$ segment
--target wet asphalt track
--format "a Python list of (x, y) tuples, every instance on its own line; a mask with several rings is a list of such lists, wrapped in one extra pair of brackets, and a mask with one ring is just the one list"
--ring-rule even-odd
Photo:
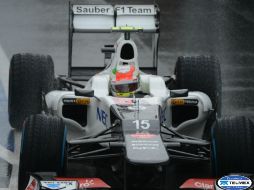
[[(214, 55), (218, 57), (221, 63), (223, 86), (223, 115), (246, 115), (254, 119), (254, 16), (254, 2), (250, 0), (166, 0), (157, 1), (161, 9), (161, 36), (159, 56), (160, 65), (159, 70), (162, 75), (168, 75), (172, 73), (177, 56), (186, 55)], [(45, 54), (49, 54), (53, 57), (57, 74), (65, 74), (67, 70), (67, 25), (68, 17), (67, 10), (68, 2), (65, 0), (10, 0), (6, 1), (0, 1), (0, 126), (0, 142), (1, 146), (0, 157), (0, 188), (6, 188), (15, 189), (15, 183), (17, 171), (17, 164), (15, 160), (18, 156), (18, 147), (20, 134), (9, 127), (7, 113), (7, 96), (6, 91), (8, 75), (8, 61), (14, 53), (23, 52), (28, 52)], [(104, 36), (99, 37), (94, 35), (82, 35), (76, 42), (75, 61), (78, 65), (84, 58), (86, 60), (85, 64), (90, 65), (95, 63), (102, 65), (103, 61), (103, 57), (100, 53), (100, 47), (105, 43), (110, 43), (110, 40), (115, 39), (112, 35), (106, 41)], [(136, 40), (140, 46), (145, 47), (141, 57), (148, 57), (149, 44), (146, 40), (146, 36)], [(190, 170), (198, 171), (200, 169), (194, 167), (178, 173), (187, 175)], [(127, 0), (123, 1), (115, 0), (114, 3), (130, 2), (149, 2), (147, 1)], [(91, 2), (100, 3), (106, 1), (94, 0)], [(142, 64), (146, 65), (148, 61), (145, 60)], [(11, 151), (4, 151), (3, 147)], [(13, 164), (8, 164), (7, 160)]]

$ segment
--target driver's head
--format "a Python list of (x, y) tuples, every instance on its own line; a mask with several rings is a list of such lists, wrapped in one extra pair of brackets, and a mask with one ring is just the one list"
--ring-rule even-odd
[(135, 67), (136, 66), (130, 65), (119, 65), (112, 71), (111, 84), (111, 91), (114, 96), (126, 97), (130, 97), (139, 87), (139, 81), (138, 72)]

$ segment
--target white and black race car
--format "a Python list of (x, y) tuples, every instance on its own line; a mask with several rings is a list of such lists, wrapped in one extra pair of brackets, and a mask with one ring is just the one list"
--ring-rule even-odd
[[(179, 57), (176, 63), (175, 72), (171, 77), (157, 76), (157, 68), (159, 33), (159, 8), (155, 5), (75, 5), (70, 2), (69, 45), (69, 65), (68, 76), (61, 76), (55, 77), (53, 61), (50, 56), (27, 54), (15, 54), (11, 60), (9, 80), (9, 119), (13, 128), (23, 128), (19, 172), (19, 190), (44, 189), (85, 189), (89, 188), (136, 189), (169, 189), (168, 180), (172, 176), (167, 169), (169, 165), (180, 160), (199, 162), (210, 162), (216, 176), (234, 172), (254, 172), (254, 167), (252, 163), (254, 158), (253, 143), (254, 130), (252, 122), (244, 117), (232, 117), (219, 119), (221, 112), (221, 77), (220, 66), (217, 59), (213, 56)], [(119, 40), (113, 45), (105, 45), (102, 51), (105, 55), (105, 67), (73, 67), (72, 62), (72, 43), (73, 33), (95, 33), (110, 32), (121, 33)], [(151, 33), (153, 37), (153, 67), (139, 67), (138, 49), (135, 43), (131, 38), (131, 33)], [(78, 176), (70, 173), (72, 163), (78, 163), (80, 170)], [(44, 179), (38, 173), (54, 172)]]

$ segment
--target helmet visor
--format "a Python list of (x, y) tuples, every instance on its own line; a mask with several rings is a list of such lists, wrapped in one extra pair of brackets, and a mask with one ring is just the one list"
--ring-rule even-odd
[(115, 91), (117, 93), (126, 93), (136, 91), (138, 88), (138, 82), (136, 81), (134, 82), (128, 83), (116, 84), (112, 84), (112, 88), (114, 92)]

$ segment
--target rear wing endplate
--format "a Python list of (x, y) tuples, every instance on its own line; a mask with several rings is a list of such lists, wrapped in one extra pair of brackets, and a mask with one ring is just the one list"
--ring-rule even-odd
[[(129, 27), (138, 29), (135, 31), (131, 30), (127, 32), (139, 32), (150, 33), (154, 34), (153, 37), (153, 66), (145, 69), (150, 73), (157, 74), (158, 53), (159, 31), (159, 9), (157, 5), (96, 5), (74, 4), (71, 1), (69, 4), (69, 42), (68, 49), (69, 47), (68, 58), (68, 77), (69, 77), (75, 80), (88, 80), (91, 76), (91, 73), (97, 72), (102, 71), (105, 67), (72, 67), (72, 58), (73, 36), (74, 33), (100, 33), (123, 32), (122, 29), (123, 27), (127, 29)], [(86, 73), (90, 73), (89, 77), (83, 75)], [(93, 71), (94, 72), (89, 72), (89, 70)], [(86, 72), (81, 72), (85, 70)]]

